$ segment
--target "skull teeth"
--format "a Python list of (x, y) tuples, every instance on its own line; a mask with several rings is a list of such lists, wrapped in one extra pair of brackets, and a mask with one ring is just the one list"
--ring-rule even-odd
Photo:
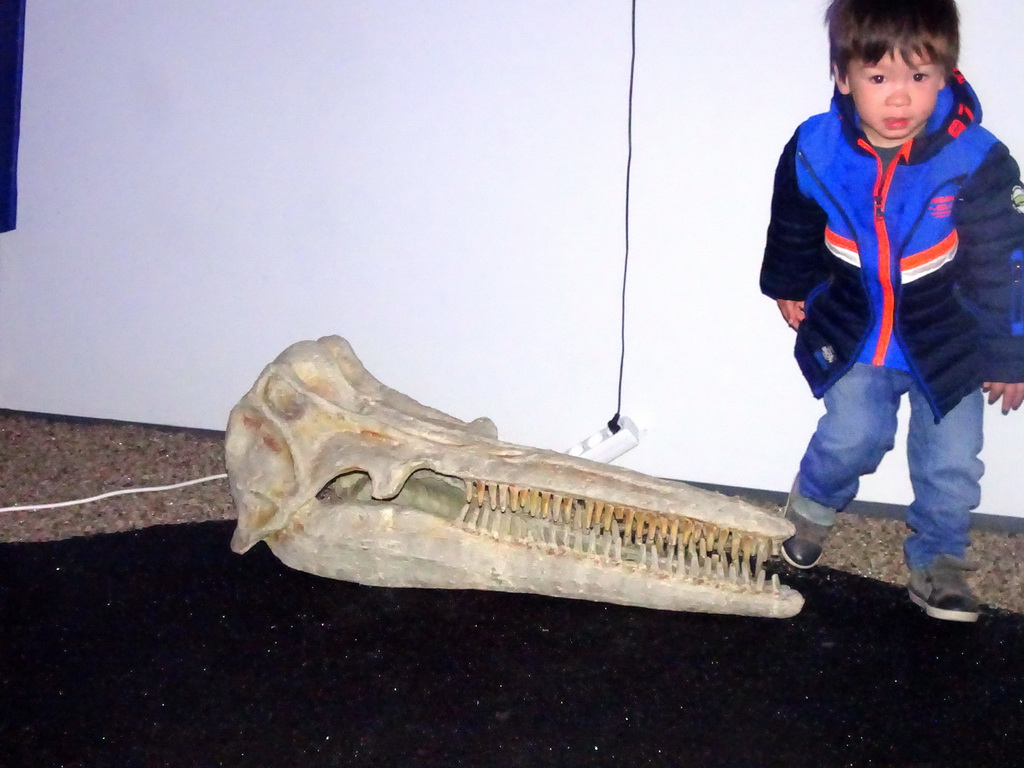
[(778, 554), (781, 541), (720, 527), (682, 516), (670, 516), (650, 511), (591, 499), (568, 497), (545, 491), (496, 482), (474, 480), (466, 482), (466, 505), (458, 519), (464, 529), (501, 541), (546, 548), (553, 552), (569, 552), (615, 566), (633, 566), (648, 572), (654, 577), (689, 580), (741, 591), (779, 593), (781, 586), (775, 574), (769, 580), (764, 565), (770, 555)]

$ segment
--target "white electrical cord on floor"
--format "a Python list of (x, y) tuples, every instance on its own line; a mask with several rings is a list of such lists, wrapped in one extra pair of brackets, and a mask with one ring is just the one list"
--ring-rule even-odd
[(88, 498), (46, 504), (0, 507), (0, 512), (27, 511), (50, 509), (85, 504), (121, 495), (152, 492), (166, 491), (201, 483), (228, 478), (226, 474), (219, 474), (163, 486), (132, 488), (113, 491)]

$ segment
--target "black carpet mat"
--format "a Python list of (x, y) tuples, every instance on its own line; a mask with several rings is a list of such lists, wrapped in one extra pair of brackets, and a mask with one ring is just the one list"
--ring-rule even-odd
[(1024, 763), (1024, 616), (987, 609), (975, 626), (929, 620), (908, 602), (904, 589), (830, 570), (782, 574), (808, 601), (796, 619), (777, 620), (662, 612), (526, 595), (372, 588), (318, 578), (287, 569), (262, 545), (242, 557), (228, 550), (233, 523), (170, 526), (49, 543), (0, 545), (0, 765), (5, 766), (527, 766), (1011, 765)]

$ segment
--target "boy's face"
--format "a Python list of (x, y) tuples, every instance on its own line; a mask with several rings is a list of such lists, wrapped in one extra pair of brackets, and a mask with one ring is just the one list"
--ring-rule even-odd
[(923, 132), (936, 104), (938, 92), (944, 87), (946, 79), (943, 68), (917, 57), (908, 62), (897, 52), (886, 56), (874, 64), (861, 61), (850, 62), (845, 79), (835, 73), (836, 83), (841, 93), (851, 95), (861, 122), (861, 127), (871, 144), (880, 147), (897, 147)]

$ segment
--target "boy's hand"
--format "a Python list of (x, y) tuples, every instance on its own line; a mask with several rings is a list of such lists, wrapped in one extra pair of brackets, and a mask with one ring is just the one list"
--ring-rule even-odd
[(1017, 410), (1024, 401), (1024, 382), (1007, 383), (1001, 382), (985, 382), (982, 387), (983, 391), (988, 393), (988, 404), (994, 404), (1002, 398), (1002, 411), (1005, 416), (1012, 410)]
[(795, 330), (798, 328), (805, 316), (804, 309), (805, 304), (804, 301), (786, 300), (778, 299), (777, 304), (782, 315), (789, 326)]

